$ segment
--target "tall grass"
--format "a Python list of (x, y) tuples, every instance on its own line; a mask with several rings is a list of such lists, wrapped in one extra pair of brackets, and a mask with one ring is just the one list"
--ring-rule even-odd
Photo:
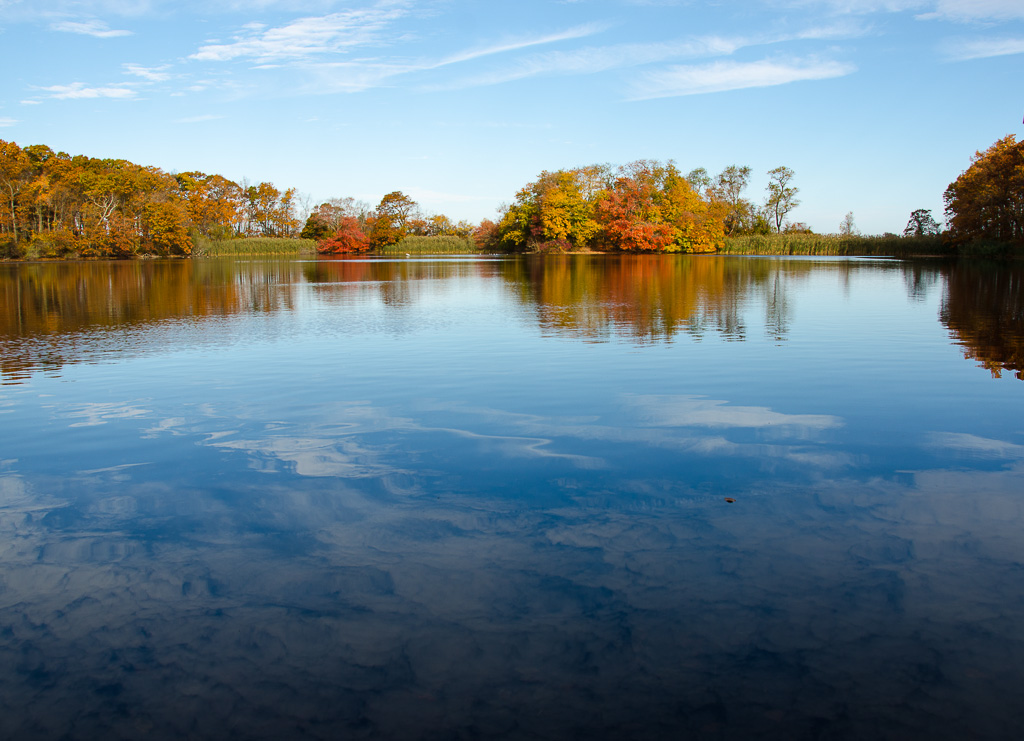
[(316, 250), (316, 244), (315, 240), (303, 239), (263, 237), (240, 238), (221, 240), (214, 240), (203, 236), (193, 237), (194, 248), (193, 255), (200, 257), (226, 256), (276, 255), (315, 254)]
[(380, 250), (378, 254), (395, 255), (413, 254), (420, 255), (466, 255), (479, 253), (474, 241), (468, 237), (442, 236), (408, 236), (397, 243), (386, 247)]
[(866, 256), (890, 256), (895, 257), (918, 256), (945, 256), (957, 254), (951, 247), (944, 245), (941, 236), (904, 237), (890, 234), (879, 236), (790, 233), (728, 237), (720, 254), (772, 255)]

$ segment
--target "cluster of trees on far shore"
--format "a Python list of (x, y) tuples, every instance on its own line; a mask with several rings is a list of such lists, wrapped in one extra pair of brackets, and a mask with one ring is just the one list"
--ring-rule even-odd
[(400, 191), (385, 194), (376, 208), (371, 209), (368, 203), (350, 198), (336, 198), (319, 205), (309, 215), (301, 232), (301, 237), (316, 240), (320, 253), (337, 254), (356, 252), (379, 252), (409, 236), (426, 237), (470, 237), (476, 227), (468, 221), (454, 222), (445, 215), (425, 215), (414, 200)]
[[(642, 160), (621, 166), (594, 165), (543, 173), (517, 192), (513, 201), (500, 207), (497, 218), (476, 224), (423, 213), (414, 201), (399, 190), (386, 194), (375, 207), (351, 198), (335, 198), (312, 208), (304, 208), (294, 187), (282, 192), (269, 182), (254, 185), (200, 172), (171, 173), (121, 160), (71, 156), (42, 145), (24, 146), (0, 139), (0, 257), (117, 257), (191, 254), (196, 241), (248, 237), (303, 238), (315, 240), (321, 254), (381, 253), (411, 236), (469, 240), (482, 252), (567, 252), (697, 253), (721, 251), (727, 240), (784, 234), (811, 234), (806, 225), (788, 219), (800, 203), (793, 170), (783, 166), (771, 170), (763, 201), (756, 203), (744, 196), (752, 168), (732, 164), (714, 177), (701, 167), (682, 175), (673, 162)], [(1024, 145), (1010, 135), (974, 155), (969, 168), (945, 190), (945, 232), (927, 209), (914, 210), (901, 236), (943, 244), (951, 251), (982, 245), (993, 252), (1024, 248)], [(839, 237), (857, 235), (852, 212), (839, 224)]]
[(43, 145), (20, 146), (0, 139), (0, 247), (15, 253), (27, 245), (43, 256), (79, 256), (126, 257), (136, 255), (190, 255), (194, 237), (265, 236), (296, 237), (302, 222), (295, 217), (297, 195), (294, 188), (282, 192), (269, 183), (239, 184), (221, 176), (192, 171), (172, 175), (154, 167), (141, 166), (125, 160), (72, 156)]
[(752, 172), (749, 167), (730, 166), (714, 179), (701, 168), (683, 176), (672, 162), (641, 160), (623, 166), (595, 165), (543, 173), (536, 180), (519, 190), (513, 203), (502, 205), (497, 221), (485, 220), (476, 226), (465, 223), (454, 224), (444, 216), (419, 217), (415, 202), (398, 190), (385, 196), (374, 210), (351, 199), (336, 199), (318, 207), (308, 219), (301, 235), (316, 239), (321, 253), (378, 252), (410, 235), (472, 237), (478, 249), (493, 252), (582, 252), (587, 251), (691, 253), (715, 252), (722, 247), (727, 236), (788, 231), (809, 231), (804, 224), (790, 224), (786, 217), (799, 203), (791, 169), (782, 166), (769, 172), (768, 196), (760, 208), (742, 196)]

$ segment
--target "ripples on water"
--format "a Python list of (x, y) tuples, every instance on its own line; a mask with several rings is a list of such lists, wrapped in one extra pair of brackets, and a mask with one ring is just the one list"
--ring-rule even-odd
[(1019, 706), (1024, 662), (1021, 382), (1022, 304), (1015, 270), (873, 261), (710, 258), (277, 262), (197, 261), (0, 266), (2, 388), (0, 399), (0, 736), (14, 738), (871, 738), (1011, 738), (1024, 722)]

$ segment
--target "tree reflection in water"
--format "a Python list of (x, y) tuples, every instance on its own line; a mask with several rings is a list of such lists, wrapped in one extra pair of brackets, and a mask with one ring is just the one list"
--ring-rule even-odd
[[(909, 295), (919, 300), (940, 280), (946, 285), (941, 317), (970, 358), (978, 359), (997, 376), (1004, 368), (1020, 374), (1024, 364), (1024, 325), (1020, 267), (965, 264), (948, 267), (927, 263), (697, 256), (562, 256), (541, 258), (473, 260), (160, 260), (121, 262), (10, 264), (0, 269), (0, 369), (5, 383), (19, 383), (38, 371), (58, 372), (63, 364), (87, 361), (108, 353), (143, 353), (164, 349), (173, 339), (175, 323), (211, 323), (224, 317), (293, 311), (309, 287), (344, 284), (354, 291), (373, 286), (385, 307), (402, 308), (421, 300), (426, 282), (472, 278), (498, 281), (545, 333), (591, 341), (625, 338), (640, 343), (670, 342), (681, 334), (698, 340), (711, 331), (726, 340), (742, 341), (749, 337), (749, 307), (759, 307), (761, 330), (776, 341), (785, 341), (791, 320), (791, 293), (821, 271), (836, 273), (844, 283), (861, 270), (902, 270)], [(340, 296), (314, 293), (315, 300), (337, 303)]]
[(1018, 379), (1024, 380), (1024, 291), (1022, 285), (1024, 266), (1011, 262), (994, 263), (962, 261), (945, 271), (945, 292), (940, 313), (941, 320), (949, 329), (953, 338), (964, 348), (965, 357), (979, 361), (981, 366), (990, 370), (994, 378), (999, 378), (1004, 370), (1014, 372)]

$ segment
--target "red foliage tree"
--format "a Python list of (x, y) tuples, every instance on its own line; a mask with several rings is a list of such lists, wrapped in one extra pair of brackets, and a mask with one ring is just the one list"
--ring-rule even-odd
[(478, 250), (495, 249), (498, 245), (500, 241), (500, 235), (498, 225), (489, 219), (485, 219), (472, 231), (472, 238)]
[(343, 217), (337, 231), (332, 235), (317, 242), (317, 251), (321, 254), (340, 254), (364, 252), (370, 248), (370, 240), (360, 227), (359, 221), (353, 217)]
[(653, 183), (630, 177), (619, 177), (597, 205), (598, 218), (603, 222), (606, 235), (610, 243), (619, 249), (630, 251), (663, 251), (672, 243), (675, 236), (673, 226), (664, 220), (659, 203), (660, 194)]

